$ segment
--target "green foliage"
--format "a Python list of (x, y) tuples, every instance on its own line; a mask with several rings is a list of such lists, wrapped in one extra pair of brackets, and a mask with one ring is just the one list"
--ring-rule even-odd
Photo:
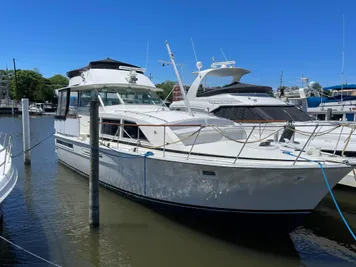
[(172, 101), (173, 93), (171, 93), (171, 92), (173, 88), (176, 83), (177, 82), (167, 80), (162, 83), (156, 84), (156, 87), (165, 90), (162, 92), (158, 92), (159, 97), (163, 100), (165, 100), (168, 95), (170, 94), (170, 95), (167, 100), (171, 102)]
[(48, 79), (51, 85), (56, 89), (62, 88), (68, 86), (69, 82), (69, 80), (65, 77), (62, 75), (58, 74), (48, 78)]
[[(24, 70), (18, 69), (16, 72), (17, 83), (15, 78), (14, 71), (10, 69), (8, 72), (10, 80), (10, 90), (9, 94), (11, 99), (19, 100), (24, 97), (28, 98), (32, 102), (43, 102), (47, 101), (52, 102), (55, 98), (55, 90), (59, 88), (66, 87), (68, 84), (68, 79), (60, 74), (54, 75), (53, 77), (47, 78), (43, 77), (43, 76), (38, 69), (30, 70)], [(4, 70), (0, 70), (1, 75), (7, 72)]]

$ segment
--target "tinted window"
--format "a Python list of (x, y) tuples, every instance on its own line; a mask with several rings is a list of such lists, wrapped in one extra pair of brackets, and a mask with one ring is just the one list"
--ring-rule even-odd
[[(103, 119), (102, 122), (104, 123), (101, 126), (101, 133), (109, 135), (118, 136), (118, 132), (117, 131), (119, 127), (120, 121), (114, 120)], [(107, 123), (109, 124), (104, 124)]]
[(56, 113), (56, 119), (65, 119), (68, 111), (69, 103), (69, 99), (70, 89), (63, 89), (59, 91), (58, 92), (58, 103)]
[(123, 137), (130, 138), (130, 137), (133, 139), (137, 139), (139, 134), (139, 139), (142, 140), (147, 140), (147, 139), (141, 130), (140, 128), (139, 130), (137, 125), (136, 127), (136, 123), (129, 121), (124, 121), (124, 126)]
[(287, 121), (293, 120), (294, 121), (310, 121), (311, 119), (308, 114), (298, 109), (294, 106), (252, 106), (248, 107), (244, 106), (224, 106), (217, 109), (214, 113), (217, 116), (226, 118), (231, 120), (242, 121), (262, 121), (266, 120)]

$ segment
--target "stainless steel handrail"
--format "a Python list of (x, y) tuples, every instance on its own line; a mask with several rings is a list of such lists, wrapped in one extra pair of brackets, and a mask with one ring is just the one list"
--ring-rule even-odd
[[(194, 141), (190, 149), (186, 158), (187, 160), (191, 156), (193, 149), (197, 142), (200, 133), (203, 128), (211, 127), (215, 129), (215, 125), (189, 124), (139, 124), (107, 122), (101, 122), (101, 124), (118, 125), (122, 132), (126, 133), (131, 140), (135, 142), (137, 152), (140, 145), (140, 135), (139, 131), (140, 127), (163, 127), (163, 144), (152, 148), (162, 148), (164, 158), (166, 155), (167, 146), (171, 144), (176, 144), (182, 142), (183, 139), (194, 137)], [(263, 132), (268, 128), (274, 128), (276, 131), (275, 135), (287, 127), (290, 128), (288, 123), (284, 125), (270, 125), (264, 124), (262, 128), (262, 124), (254, 125), (240, 125), (245, 129), (252, 128), (249, 133), (246, 139), (242, 141), (234, 140), (237, 142), (243, 144), (237, 155), (234, 159), (233, 163), (236, 163), (237, 159), (238, 159), (248, 143), (261, 142), (269, 136), (262, 138), (261, 130), (263, 127)], [(314, 124), (312, 125), (295, 125), (294, 133), (291, 140), (294, 144), (294, 137), (295, 133), (300, 132), (307, 136), (307, 140), (300, 150), (296, 158), (292, 163), (294, 166), (299, 159), (301, 155), (305, 150), (306, 146), (311, 144), (312, 141), (319, 133), (323, 135), (326, 134), (330, 134), (329, 130), (321, 132), (322, 124)], [(178, 140), (171, 143), (167, 143), (167, 127), (183, 127), (181, 126), (190, 127), (200, 127), (197, 131), (186, 137)], [(129, 135), (124, 128), (124, 126), (133, 126), (137, 127), (137, 140)], [(310, 127), (314, 126), (314, 130), (310, 133), (302, 131), (297, 131), (297, 128), (301, 128), (304, 126)], [(257, 135), (261, 138), (258, 140), (249, 141), (255, 130), (258, 130), (255, 128), (259, 128)], [(343, 123), (338, 125), (341, 129), (340, 135), (345, 127), (350, 125)], [(278, 136), (274, 136), (274, 140), (278, 143)], [(118, 146), (121, 140), (118, 136), (117, 140)], [(231, 139), (223, 134), (227, 139)], [(329, 124), (328, 126), (333, 126)], [(339, 142), (335, 145), (337, 146)]]

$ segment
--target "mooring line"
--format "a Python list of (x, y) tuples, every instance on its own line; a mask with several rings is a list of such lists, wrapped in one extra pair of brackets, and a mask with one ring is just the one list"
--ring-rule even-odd
[[(349, 231), (351, 235), (354, 239), (356, 242), (356, 236), (353, 232), (342, 213), (341, 209), (340, 209), (335, 197), (332, 191), (325, 173), (325, 171), (322, 165), (322, 163), (312, 160), (306, 158), (300, 157), (310, 162), (312, 162), (318, 164), (322, 172), (323, 177), (328, 189), (331, 196), (339, 214), (343, 221)], [(295, 157), (297, 156), (288, 151), (283, 151), (284, 154), (290, 155)]]
[(18, 245), (12, 242), (4, 237), (0, 235), (0, 239), (1, 239), (20, 249), (37, 258), (53, 266), (62, 267), (62, 266), (45, 259), (33, 253)]

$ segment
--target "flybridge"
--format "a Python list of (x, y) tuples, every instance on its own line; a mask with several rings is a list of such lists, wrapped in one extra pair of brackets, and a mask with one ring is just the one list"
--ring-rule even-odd
[(102, 69), (123, 70), (134, 70), (143, 74), (145, 70), (137, 66), (127, 63), (115, 60), (108, 58), (102, 60), (88, 62), (90, 63), (87, 66), (67, 72), (67, 77), (72, 78), (76, 76), (80, 76), (83, 71), (86, 71), (90, 69)]

